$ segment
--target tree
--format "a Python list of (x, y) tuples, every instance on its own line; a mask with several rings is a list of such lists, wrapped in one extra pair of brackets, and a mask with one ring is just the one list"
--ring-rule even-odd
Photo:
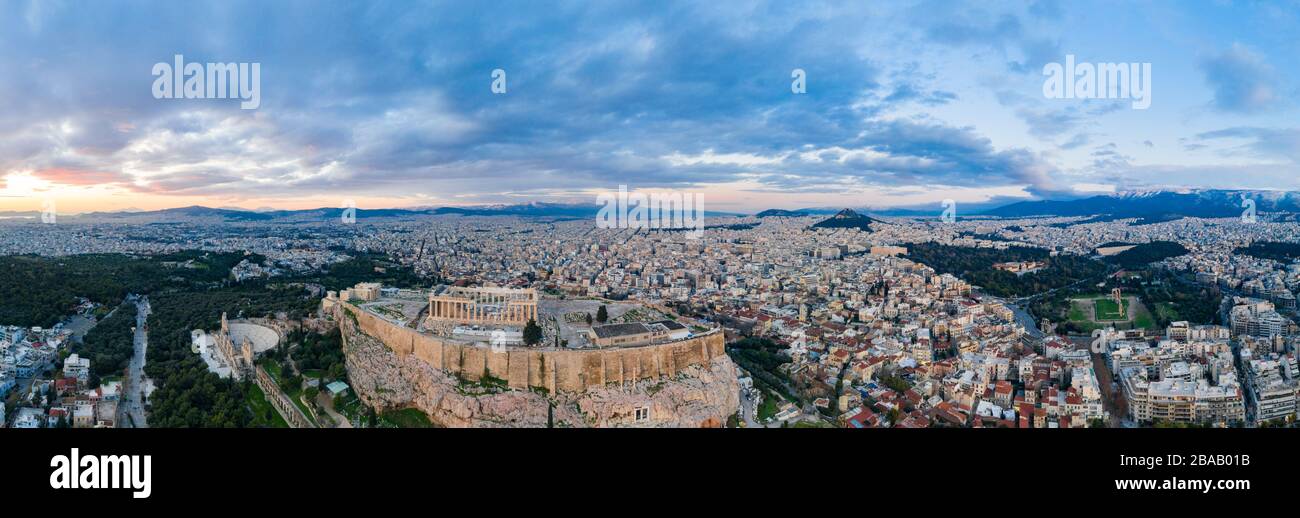
[(608, 319), (608, 315), (607, 308), (604, 304), (597, 310), (596, 320), (602, 324), (606, 323)]
[(585, 316), (585, 320), (587, 325), (590, 326), (593, 322), (593, 318), (591, 314), (586, 312)]
[(523, 330), (523, 339), (526, 345), (532, 346), (538, 344), (542, 338), (542, 329), (536, 323), (534, 319), (530, 319), (527, 323)]

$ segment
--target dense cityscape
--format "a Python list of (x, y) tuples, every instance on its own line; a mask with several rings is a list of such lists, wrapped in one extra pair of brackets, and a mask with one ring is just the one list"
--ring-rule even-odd
[[(714, 218), (702, 237), (671, 230), (594, 228), (591, 219), (454, 216), (368, 217), (358, 221), (266, 222), (182, 220), (159, 223), (80, 222), (69, 216), (55, 225), (20, 219), (5, 222), (4, 251), (58, 269), (60, 257), (168, 258), (189, 253), (188, 260), (158, 261), (164, 268), (207, 271), (209, 290), (295, 286), (302, 293), (281, 306), (218, 308), (242, 323), (190, 329), (192, 351), (220, 379), (239, 379), (241, 327), (276, 330), (264, 345), (250, 342), (247, 361), (272, 372), (273, 386), (233, 385), (243, 393), (241, 426), (276, 426), (293, 420), (315, 426), (446, 425), (401, 409), (349, 395), (349, 370), (341, 362), (317, 366), (312, 349), (333, 331), (332, 356), (345, 356), (321, 299), (366, 283), (405, 291), (417, 316), (429, 297), (458, 286), (536, 291), (544, 308), (563, 302), (578, 333), (541, 317), (538, 338), (523, 344), (524, 326), (511, 327), (511, 344), (569, 349), (600, 348), (616, 331), (596, 310), (618, 309), (612, 322), (677, 321), (696, 331), (722, 329), (735, 375), (735, 411), (715, 424), (736, 427), (992, 427), (1025, 428), (1176, 426), (1289, 426), (1295, 422), (1300, 381), (1296, 358), (1295, 290), (1299, 284), (1299, 224), (1268, 215), (1260, 219), (1187, 217), (1145, 224), (1136, 218), (1091, 222), (1089, 217), (972, 218), (868, 217), (846, 209), (834, 215), (798, 214)], [(3, 323), (1, 380), (6, 425), (16, 427), (145, 427), (153, 406), (174, 404), (155, 398), (156, 381), (127, 367), (148, 327), (145, 296), (98, 300), (83, 292), (57, 321)], [(462, 326), (455, 331), (480, 346), (490, 348), (489, 333)], [(388, 265), (338, 276), (361, 257)], [(292, 402), (292, 418), (266, 405), (281, 394)], [(232, 425), (200, 412), (185, 425)], [(214, 343), (224, 338), (232, 352), (220, 355)]]

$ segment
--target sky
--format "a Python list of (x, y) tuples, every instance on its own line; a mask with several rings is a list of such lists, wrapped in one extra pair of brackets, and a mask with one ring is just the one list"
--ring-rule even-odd
[[(636, 192), (676, 191), (703, 195), (707, 210), (743, 212), (811, 207), (938, 207), (942, 199), (981, 204), (1147, 189), (1228, 188), (1300, 190), (1300, 122), (1295, 99), (1300, 86), (1300, 2), (1154, 1), (907, 2), (459, 2), (199, 1), (173, 2), (0, 0), (0, 210), (37, 210), (50, 201), (62, 212), (151, 209), (195, 205), (269, 210), (326, 207), (416, 207), (538, 202), (595, 203), (597, 194), (626, 186)], [(260, 107), (242, 110), (238, 99), (155, 99), (155, 63), (172, 63), (179, 53), (187, 62), (260, 64)], [(1069, 54), (1079, 63), (1150, 63), (1150, 106), (1135, 110), (1131, 99), (1058, 99), (1044, 95), (1045, 65), (1064, 62)], [(804, 71), (804, 93), (792, 92), (793, 70)], [(504, 93), (492, 91), (496, 69), (505, 71)]]

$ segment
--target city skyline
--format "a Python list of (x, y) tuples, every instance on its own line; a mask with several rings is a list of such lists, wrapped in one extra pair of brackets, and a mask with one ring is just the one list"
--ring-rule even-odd
[[(177, 7), (140, 4), (86, 5), (12, 1), (5, 8), (18, 14), (0, 22), (0, 68), (19, 71), (0, 80), (0, 211), (37, 211), (48, 198), (66, 213), (202, 206), (286, 210), (340, 206), (347, 199), (364, 208), (455, 206), (538, 202), (587, 203), (625, 183), (635, 190), (671, 190), (704, 194), (709, 211), (752, 213), (768, 208), (936, 206), (942, 200), (986, 204), (1153, 188), (1297, 189), (1295, 105), (1297, 44), (1285, 37), (1300, 23), (1286, 4), (1177, 3), (1072, 5), (1046, 0), (995, 8), (926, 1), (867, 7), (850, 3), (754, 6), (673, 4), (516, 6), (491, 13), (483, 6), (403, 4), (306, 9), (301, 5), (240, 3)], [(181, 56), (190, 63), (260, 63), (260, 103), (244, 110), (239, 100), (155, 98), (153, 68)], [(1045, 65), (1073, 62), (1151, 65), (1145, 110), (1128, 99), (1057, 99), (1045, 97)]]

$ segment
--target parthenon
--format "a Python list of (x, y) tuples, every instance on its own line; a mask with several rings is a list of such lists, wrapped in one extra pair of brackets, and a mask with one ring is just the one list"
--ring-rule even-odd
[(528, 321), (537, 318), (537, 292), (531, 289), (489, 288), (469, 288), (453, 287), (438, 295), (429, 295), (429, 315), (427, 320), (431, 322), (448, 321), (463, 323), (498, 325), (525, 325)]

